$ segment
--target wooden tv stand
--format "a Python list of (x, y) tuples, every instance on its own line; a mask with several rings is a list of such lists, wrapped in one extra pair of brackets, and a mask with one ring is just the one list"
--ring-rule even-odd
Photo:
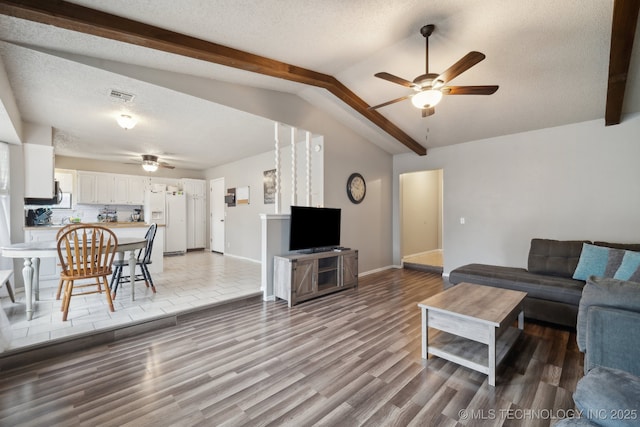
[(289, 307), (303, 301), (342, 290), (357, 287), (358, 283), (358, 250), (349, 250), (321, 252), (306, 254), (293, 254), (274, 257), (274, 296), (288, 301)]

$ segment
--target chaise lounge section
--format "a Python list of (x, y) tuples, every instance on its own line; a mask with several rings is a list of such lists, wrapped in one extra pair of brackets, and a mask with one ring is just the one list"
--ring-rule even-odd
[[(584, 243), (591, 244), (588, 240), (577, 240), (567, 241), (533, 238), (531, 242), (527, 269), (483, 264), (470, 264), (459, 267), (450, 272), (449, 282), (455, 284), (466, 282), (527, 292), (525, 300), (525, 317), (572, 328), (576, 326), (579, 305), (586, 279), (573, 279), (581, 257)], [(594, 242), (595, 246), (625, 250), (640, 251), (640, 244), (626, 244), (602, 242)]]

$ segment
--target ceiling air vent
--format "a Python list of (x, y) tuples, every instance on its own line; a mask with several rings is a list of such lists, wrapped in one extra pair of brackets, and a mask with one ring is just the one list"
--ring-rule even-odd
[(136, 95), (126, 93), (118, 90), (112, 89), (110, 93), (111, 97), (122, 101), (127, 102), (131, 101), (134, 97)]

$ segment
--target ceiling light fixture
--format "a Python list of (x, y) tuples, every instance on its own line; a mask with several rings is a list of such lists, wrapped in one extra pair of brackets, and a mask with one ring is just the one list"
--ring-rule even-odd
[(121, 127), (126, 130), (131, 129), (136, 125), (137, 121), (136, 119), (129, 115), (123, 114), (122, 114), (116, 119), (120, 127)]
[(420, 92), (414, 95), (411, 99), (411, 101), (416, 108), (422, 109), (427, 108), (431, 108), (438, 104), (442, 98), (443, 95), (441, 91), (433, 89), (429, 89)]
[(157, 157), (152, 155), (142, 155), (143, 159), (142, 166), (145, 171), (150, 172), (155, 172), (158, 168), (159, 165), (157, 161)]

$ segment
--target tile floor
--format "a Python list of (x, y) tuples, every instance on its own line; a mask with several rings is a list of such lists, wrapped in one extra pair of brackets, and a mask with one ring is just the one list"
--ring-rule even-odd
[(403, 262), (408, 263), (420, 264), (443, 267), (443, 250), (434, 250), (427, 252), (409, 256), (403, 258)]
[(62, 322), (61, 301), (56, 300), (57, 281), (47, 281), (40, 284), (40, 299), (36, 304), (32, 321), (26, 321), (24, 292), (16, 291), (16, 304), (11, 303), (10, 298), (2, 298), (2, 307), (10, 320), (12, 335), (10, 350), (129, 323), (149, 318), (191, 310), (195, 308), (245, 296), (261, 295), (260, 286), (261, 267), (259, 263), (205, 251), (191, 252), (182, 256), (164, 257), (164, 272), (152, 274), (157, 293), (153, 294), (142, 282), (136, 282), (135, 301), (131, 301), (130, 284), (121, 285), (114, 303), (115, 312), (109, 312), (104, 294), (96, 294), (72, 297), (67, 322)]

